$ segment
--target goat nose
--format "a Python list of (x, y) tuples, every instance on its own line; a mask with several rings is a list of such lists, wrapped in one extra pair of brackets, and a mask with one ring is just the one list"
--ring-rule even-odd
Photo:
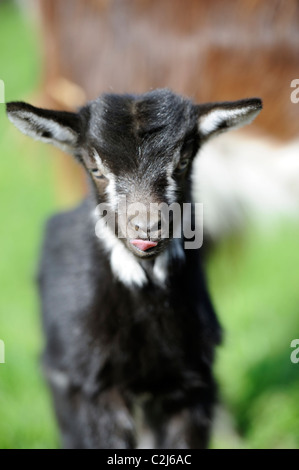
[(159, 216), (154, 218), (149, 215), (145, 214), (144, 216), (140, 217), (135, 217), (128, 221), (128, 226), (130, 233), (129, 238), (136, 238), (138, 237), (143, 239), (152, 237), (155, 238), (157, 237), (161, 227), (161, 221)]

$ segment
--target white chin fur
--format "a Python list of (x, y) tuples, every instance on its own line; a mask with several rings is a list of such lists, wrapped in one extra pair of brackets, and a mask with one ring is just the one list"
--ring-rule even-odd
[(136, 287), (140, 288), (148, 283), (148, 276), (158, 285), (163, 288), (167, 285), (168, 269), (170, 258), (175, 260), (175, 262), (181, 262), (184, 258), (184, 252), (179, 239), (174, 238), (167, 249), (163, 251), (160, 255), (156, 257), (152, 266), (147, 269), (147, 264), (148, 260), (139, 259), (132, 253), (125, 246), (115, 235), (111, 230), (99, 216), (96, 209), (92, 215), (94, 221), (96, 225), (95, 231), (97, 236), (100, 240), (105, 250), (110, 258), (110, 264), (113, 275), (126, 286), (131, 288)]
[(98, 217), (96, 210), (94, 214), (94, 219), (96, 223), (96, 235), (101, 241), (108, 254), (110, 254), (110, 263), (112, 271), (115, 277), (124, 284), (129, 287), (134, 285), (140, 287), (141, 287), (147, 283), (147, 276), (135, 257), (115, 235), (102, 219)]

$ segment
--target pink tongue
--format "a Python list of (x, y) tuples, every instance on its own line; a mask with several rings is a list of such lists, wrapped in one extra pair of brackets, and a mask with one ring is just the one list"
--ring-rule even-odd
[(150, 241), (146, 240), (138, 239), (133, 239), (135, 240), (131, 240), (131, 243), (138, 248), (143, 251), (145, 251), (152, 247), (157, 246), (157, 243), (155, 242)]

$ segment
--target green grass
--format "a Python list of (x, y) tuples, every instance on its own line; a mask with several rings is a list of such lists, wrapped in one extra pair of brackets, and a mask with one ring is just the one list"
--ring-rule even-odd
[[(0, 201), (1, 223), (0, 235), (1, 239), (0, 278), (0, 338), (5, 342), (5, 364), (0, 364), (0, 448), (32, 448), (55, 447), (58, 443), (48, 395), (41, 374), (39, 360), (42, 343), (37, 300), (34, 281), (36, 271), (38, 252), (43, 224), (46, 214), (54, 212), (55, 203), (53, 170), (49, 150), (46, 146), (39, 146), (17, 132), (6, 119), (3, 103), (0, 107), (0, 127), (1, 131), (0, 150)], [(6, 101), (26, 99), (27, 95), (38, 87), (39, 79), (39, 56), (36, 46), (36, 35), (34, 30), (19, 14), (11, 1), (0, 5), (0, 40), (2, 45), (7, 43), (7, 48), (1, 46), (0, 59), (0, 78), (5, 82)]]
[(245, 441), (247, 446), (256, 448), (299, 447), (299, 412), (296, 404), (299, 386), (299, 365), (290, 362), (291, 340), (299, 336), (299, 299), (298, 278), (299, 256), (298, 242), (299, 238), (299, 225), (286, 220), (284, 224), (273, 226), (270, 234), (251, 229), (243, 236), (241, 246), (236, 239), (225, 240), (213, 253), (208, 266), (211, 290), (216, 303), (217, 310), (225, 330), (223, 346), (219, 347), (216, 371), (221, 387), (222, 398), (229, 408), (236, 422), (236, 428)]
[[(208, 261), (208, 277), (220, 320), (225, 332), (223, 345), (218, 349), (216, 368), (221, 400), (226, 411), (221, 416), (221, 425), (213, 436), (212, 447), (299, 448), (299, 416), (297, 400), (299, 385), (299, 366), (290, 362), (290, 341), (299, 336), (299, 295), (298, 282), (299, 260), (299, 226), (289, 221), (282, 221), (268, 233), (262, 233), (251, 227), (243, 237), (227, 239), (215, 248)], [(0, 205), (1, 217), (0, 240), (1, 251), (0, 264), (0, 339), (5, 341), (6, 363), (0, 365), (0, 448), (54, 448), (59, 444), (49, 396), (42, 377), (39, 359), (43, 344), (38, 303), (34, 281), (44, 221), (57, 207), (53, 166), (53, 155), (47, 146), (34, 142), (18, 133), (5, 117), (4, 106), (0, 104)], [(40, 56), (36, 31), (20, 14), (12, 2), (0, 3), (0, 43), (9, 45), (0, 49), (0, 77), (6, 84), (6, 100), (24, 100), (39, 87), (40, 75)]]

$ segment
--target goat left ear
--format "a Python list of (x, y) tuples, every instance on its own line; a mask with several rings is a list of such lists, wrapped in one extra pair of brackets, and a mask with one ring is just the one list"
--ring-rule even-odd
[(262, 101), (258, 98), (252, 98), (230, 102), (220, 102), (203, 104), (197, 106), (198, 116), (198, 128), (201, 136), (205, 139), (223, 132), (233, 129), (241, 127), (252, 122), (254, 118), (258, 115), (262, 108)]
[(37, 140), (52, 144), (70, 153), (74, 153), (77, 146), (80, 132), (80, 120), (78, 114), (64, 111), (54, 111), (35, 107), (23, 102), (12, 102), (6, 104), (7, 115), (10, 121), (23, 133)]

